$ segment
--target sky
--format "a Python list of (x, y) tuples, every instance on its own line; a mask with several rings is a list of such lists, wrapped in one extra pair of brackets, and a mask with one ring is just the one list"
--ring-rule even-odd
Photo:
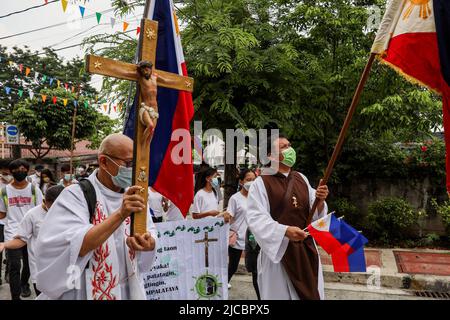
[[(114, 11), (103, 12), (99, 25), (95, 16), (95, 12), (100, 12), (111, 9), (111, 0), (69, 0), (66, 11), (63, 11), (61, 1), (54, 2), (41, 7), (0, 19), (0, 38), (7, 36), (60, 23), (63, 25), (44, 30), (0, 40), (0, 44), (9, 48), (16, 46), (23, 48), (26, 44), (33, 51), (42, 51), (43, 47), (51, 46), (56, 49), (81, 43), (84, 37), (97, 34), (108, 33), (112, 34), (122, 30), (124, 21), (130, 23), (127, 30), (136, 29), (143, 14), (143, 7), (137, 8), (134, 13), (122, 18), (114, 16)], [(34, 6), (44, 4), (45, 0), (1, 0), (0, 16), (25, 9)], [(76, 57), (82, 57), (86, 55), (80, 45), (56, 52), (66, 60)], [(102, 76), (93, 76), (91, 85), (100, 90)], [(85, 7), (84, 18), (81, 18), (80, 5)], [(116, 18), (115, 26), (111, 27), (111, 18)], [(110, 116), (115, 117), (113, 110)]]

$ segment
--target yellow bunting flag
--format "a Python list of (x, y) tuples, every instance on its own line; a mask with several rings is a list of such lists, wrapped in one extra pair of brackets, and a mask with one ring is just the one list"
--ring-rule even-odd
[(60, 80), (57, 80), (57, 86), (59, 89), (60, 85)]
[(125, 22), (123, 22), (123, 31), (124, 33), (127, 29), (129, 25), (129, 23)]
[(26, 77), (27, 76), (30, 74), (31, 70), (31, 69), (27, 67), (25, 73)]
[(62, 8), (63, 8), (63, 12), (65, 12), (67, 8), (68, 0), (61, 0)]
[(63, 99), (63, 105), (66, 106), (68, 102), (68, 99)]
[(47, 96), (48, 95), (41, 95), (42, 99), (42, 103), (43, 101), (45, 103)]

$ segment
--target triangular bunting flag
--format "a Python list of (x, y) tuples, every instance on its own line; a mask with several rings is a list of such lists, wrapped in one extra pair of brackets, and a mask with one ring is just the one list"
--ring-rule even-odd
[(86, 7), (80, 6), (79, 5), (80, 12), (82, 17), (84, 18), (85, 8)]
[(50, 78), (50, 81), (49, 82), (51, 86), (54, 80), (54, 78)]
[(73, 101), (75, 107), (77, 107), (78, 103), (78, 101), (76, 100)]
[(72, 93), (76, 90), (75, 89), (73, 85), (71, 89)]
[(56, 104), (57, 100), (57, 97), (55, 96), (53, 96), (52, 100), (53, 104)]
[(60, 85), (60, 80), (57, 80), (57, 86), (59, 89)]
[(23, 90), (19, 89), (18, 92), (19, 97), (22, 98), (23, 92)]
[(47, 5), (48, 4), (48, 0), (45, 0), (45, 4)]
[(106, 113), (107, 109), (107, 105), (105, 104), (104, 103), (103, 107)]
[(63, 12), (65, 12), (67, 8), (68, 0), (61, 0), (62, 8), (63, 8)]
[(85, 101), (84, 104), (85, 108), (88, 108), (88, 101)]
[(110, 17), (112, 18), (110, 18), (111, 27), (114, 28), (115, 22), (115, 18)]
[(41, 95), (43, 103), (44, 102), (45, 103), (47, 96), (48, 95)]
[(64, 84), (65, 86), (66, 91), (68, 88), (68, 84), (67, 83)]
[(68, 99), (63, 99), (63, 103), (65, 107), (66, 106), (68, 102)]
[(31, 69), (27, 67), (25, 71), (25, 75), (28, 76), (30, 74), (31, 70)]
[(39, 76), (39, 73), (37, 72), (35, 72), (35, 77), (34, 78), (36, 82)]
[(11, 91), (11, 88), (9, 87), (5, 87), (5, 91), (7, 95), (9, 95)]
[(29, 91), (28, 90), (29, 94), (31, 101), (34, 97), (34, 92), (30, 90)]
[(23, 64), (20, 64), (19, 67), (20, 73), (24, 72), (23, 71)]
[(140, 27), (137, 27), (136, 31), (136, 35), (138, 35), (140, 32)]
[(115, 105), (113, 107), (115, 113), (117, 109), (117, 106)]
[(123, 22), (123, 32), (125, 32), (129, 25), (129, 23), (125, 22)]
[(42, 82), (44, 82), (45, 84), (47, 77), (46, 75), (45, 75), (43, 75)]
[(100, 21), (102, 14), (98, 12), (96, 12), (96, 14), (98, 25), (100, 22)]
[(13, 64), (13, 61), (9, 61), (8, 64), (9, 62), (9, 66), (13, 66), (14, 62)]

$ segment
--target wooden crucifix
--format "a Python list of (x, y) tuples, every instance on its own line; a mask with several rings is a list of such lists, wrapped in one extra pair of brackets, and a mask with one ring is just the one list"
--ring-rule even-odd
[(205, 232), (205, 234), (204, 238), (200, 240), (196, 240), (195, 243), (204, 243), (205, 245), (205, 267), (208, 268), (209, 266), (209, 260), (208, 256), (209, 250), (209, 242), (215, 242), (219, 240), (216, 238), (209, 238), (208, 236), (208, 232)]
[[(140, 194), (144, 199), (145, 209), (140, 212), (132, 213), (131, 234), (137, 233), (142, 234), (147, 231), (147, 210), (149, 166), (150, 150), (150, 143), (146, 143), (144, 132), (146, 128), (142, 121), (139, 113), (141, 106), (142, 99), (138, 87), (139, 100), (136, 108), (134, 146), (133, 176), (132, 181), (132, 185), (138, 185), (142, 187)], [(146, 19), (142, 19), (141, 24), (138, 52), (139, 61), (158, 75), (157, 80), (157, 85), (162, 87), (193, 92), (194, 79), (182, 76), (161, 70), (155, 70), (155, 64), (158, 29), (158, 22)], [(86, 71), (93, 74), (97, 74), (122, 79), (134, 81), (138, 81), (140, 76), (144, 76), (139, 65), (124, 62), (93, 55), (86, 55)], [(148, 80), (148, 73), (146, 77)]]

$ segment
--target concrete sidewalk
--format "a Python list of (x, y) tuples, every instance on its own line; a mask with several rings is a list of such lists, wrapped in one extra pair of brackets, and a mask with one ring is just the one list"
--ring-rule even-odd
[[(334, 272), (330, 257), (319, 247), (325, 280), (326, 284), (338, 284), (359, 285), (369, 287), (376, 287), (388, 290), (407, 289), (407, 290), (437, 292), (442, 293), (450, 293), (450, 250), (412, 249), (385, 249), (369, 248), (365, 250), (366, 256), (367, 272), (363, 273), (338, 273)], [(245, 266), (244, 258), (242, 258), (238, 270), (238, 274), (244, 275), (248, 275)], [(414, 272), (407, 272), (411, 270)]]

